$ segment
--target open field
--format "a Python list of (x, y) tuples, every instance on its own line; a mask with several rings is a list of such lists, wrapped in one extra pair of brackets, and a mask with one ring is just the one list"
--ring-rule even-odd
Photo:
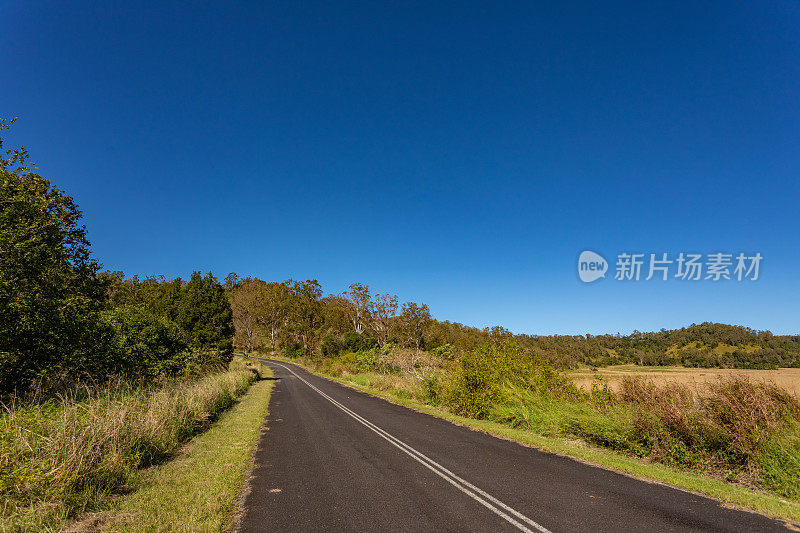
[(674, 366), (668, 367), (656, 367), (629, 365), (619, 365), (599, 368), (595, 371), (587, 368), (569, 372), (571, 378), (576, 385), (585, 390), (590, 389), (594, 376), (600, 376), (605, 379), (613, 390), (617, 391), (623, 378), (627, 376), (636, 376), (648, 379), (658, 384), (673, 383), (678, 383), (690, 386), (698, 386), (722, 378), (734, 376), (746, 376), (753, 380), (771, 382), (800, 397), (800, 368), (782, 368), (775, 370), (724, 369), (716, 368), (698, 369)]

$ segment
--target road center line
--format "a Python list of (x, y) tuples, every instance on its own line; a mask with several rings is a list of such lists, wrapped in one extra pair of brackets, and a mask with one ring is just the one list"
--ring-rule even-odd
[(374, 424), (334, 399), (296, 373), (291, 368), (279, 363), (268, 361), (287, 370), (312, 389), (353, 418), (420, 463), (478, 502), (522, 531), (533, 533), (532, 529), (519, 521), (522, 521), (541, 533), (551, 533), (549, 530), (477, 487), (459, 477), (452, 472), (412, 447)]

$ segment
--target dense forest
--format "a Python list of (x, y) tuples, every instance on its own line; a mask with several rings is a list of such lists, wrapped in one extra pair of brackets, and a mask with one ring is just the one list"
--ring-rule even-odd
[[(457, 359), (479, 346), (514, 340), (528, 356), (543, 359), (560, 368), (617, 364), (710, 366), (752, 368), (800, 366), (800, 336), (780, 336), (743, 327), (709, 323), (649, 333), (559, 336), (515, 335), (501, 327), (479, 329), (433, 318), (427, 304), (403, 302), (394, 294), (375, 294), (366, 284), (354, 283), (341, 294), (325, 294), (318, 280), (265, 281), (230, 273), (221, 283), (211, 274), (192, 273), (188, 280), (158, 277), (127, 277), (121, 272), (102, 271), (98, 262), (93, 259), (85, 227), (79, 224), (82, 214), (74, 200), (35, 172), (24, 148), (4, 150), (0, 159), (0, 393), (62, 389), (77, 381), (101, 381), (116, 377), (143, 379), (197, 373), (229, 362), (234, 345), (242, 350), (333, 358), (342, 354), (397, 347), (427, 352), (444, 360)], [(0, 131), (8, 129), (12, 121), (0, 121)]]

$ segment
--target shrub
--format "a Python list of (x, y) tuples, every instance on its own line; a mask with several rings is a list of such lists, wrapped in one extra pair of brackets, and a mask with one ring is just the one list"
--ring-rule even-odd
[(329, 358), (338, 356), (343, 351), (345, 347), (343, 339), (332, 334), (328, 334), (323, 339), (321, 345), (321, 351), (323, 356)]
[(774, 385), (751, 381), (743, 377), (733, 377), (710, 384), (705, 395), (697, 396), (685, 386), (674, 385), (658, 387), (647, 381), (628, 378), (621, 383), (620, 399), (635, 408), (636, 414), (633, 423), (637, 438), (648, 450), (651, 457), (667, 464), (728, 473), (726, 477), (733, 477), (752, 484), (757, 484), (788, 497), (795, 497), (799, 494), (798, 483), (800, 476), (800, 404), (790, 394)]
[(141, 306), (123, 306), (106, 313), (105, 317), (115, 331), (116, 373), (139, 377), (153, 377), (159, 375), (176, 375), (186, 370), (188, 359), (186, 352), (188, 343), (184, 333), (177, 325), (165, 318), (156, 315)]
[(432, 349), (430, 352), (433, 356), (448, 360), (452, 360), (455, 354), (455, 347), (451, 344), (447, 343)]
[(347, 350), (353, 352), (358, 352), (370, 350), (377, 347), (378, 345), (377, 341), (369, 335), (365, 333), (361, 334), (354, 332), (348, 332), (343, 337), (343, 348), (341, 351)]
[(358, 352), (349, 352), (342, 355), (338, 358), (338, 362), (347, 369), (350, 373), (357, 374), (376, 370), (379, 366), (379, 361), (381, 352), (377, 349), (371, 349), (373, 350)]
[(505, 342), (498, 345), (485, 345), (465, 354), (461, 361), (461, 367), (450, 384), (446, 402), (451, 410), (457, 414), (478, 418), (486, 418), (495, 404), (500, 403), (504, 396), (504, 390), (518, 388), (536, 391), (541, 394), (571, 397), (578, 394), (577, 389), (566, 376), (555, 370), (547, 363), (523, 351), (519, 345), (513, 342)]
[(281, 351), (281, 356), (289, 358), (298, 358), (304, 356), (305, 352), (302, 345), (297, 342), (291, 342), (284, 345)]

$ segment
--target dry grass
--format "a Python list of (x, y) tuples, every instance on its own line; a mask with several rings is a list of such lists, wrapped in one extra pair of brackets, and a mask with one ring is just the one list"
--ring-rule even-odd
[(619, 385), (618, 399), (633, 410), (632, 427), (627, 442), (636, 443), (644, 449), (649, 457), (662, 463), (701, 470), (729, 480), (768, 489), (789, 498), (800, 499), (800, 403), (796, 397), (776, 385), (752, 380), (745, 376), (729, 376), (707, 384), (699, 391), (675, 382), (659, 385), (643, 378), (627, 376)]
[(570, 372), (570, 376), (576, 385), (586, 391), (590, 390), (594, 377), (599, 376), (606, 380), (610, 388), (615, 391), (619, 391), (621, 382), (627, 377), (633, 375), (642, 377), (658, 384), (665, 384), (674, 383), (688, 386), (694, 390), (700, 390), (708, 384), (715, 383), (720, 378), (746, 377), (753, 381), (772, 383), (800, 397), (800, 368), (784, 368), (773, 370), (722, 369), (717, 368), (703, 369), (696, 369), (681, 367), (646, 367), (631, 365), (620, 365), (598, 368), (596, 372), (586, 369)]
[(208, 376), (195, 382), (172, 383), (156, 388), (119, 385), (98, 390), (84, 389), (65, 397), (43, 403), (11, 407), (0, 417), (0, 496), (2, 500), (0, 529), (21, 530), (40, 530), (83, 511), (102, 508), (110, 495), (124, 486), (138, 468), (160, 462), (176, 451), (185, 440), (207, 426), (214, 417), (232, 405), (258, 376), (245, 368)]

